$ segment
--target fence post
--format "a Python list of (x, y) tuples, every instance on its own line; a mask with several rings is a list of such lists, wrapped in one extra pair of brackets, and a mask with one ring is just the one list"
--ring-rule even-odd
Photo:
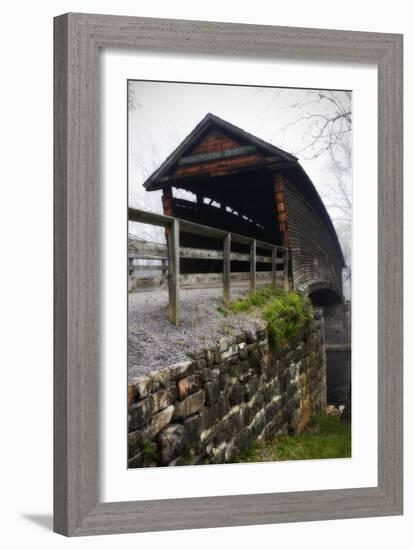
[(253, 239), (250, 245), (250, 289), (251, 293), (255, 293), (256, 289), (256, 241), (254, 240)]
[(288, 271), (289, 263), (289, 254), (288, 249), (285, 249), (284, 252), (284, 266), (283, 264), (284, 270), (284, 289), (285, 291), (289, 291), (289, 269)]
[(128, 275), (131, 276), (133, 274), (134, 270), (134, 259), (132, 258), (128, 258)]
[(169, 303), (169, 320), (177, 326), (179, 326), (180, 320), (180, 314), (179, 279), (180, 275), (179, 258), (179, 220), (174, 219), (169, 229), (168, 240), (168, 265)]
[(167, 261), (166, 259), (162, 259), (161, 262), (161, 284), (163, 285), (167, 279)]
[(275, 245), (272, 250), (272, 285), (275, 289), (276, 287), (276, 280), (277, 260), (277, 248)]
[(224, 238), (223, 251), (223, 300), (225, 305), (228, 305), (230, 301), (230, 273), (231, 251), (231, 233), (227, 233), (226, 237)]

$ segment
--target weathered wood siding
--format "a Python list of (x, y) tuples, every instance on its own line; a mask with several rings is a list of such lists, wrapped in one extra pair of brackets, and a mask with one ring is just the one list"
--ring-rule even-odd
[[(215, 176), (224, 175), (232, 171), (249, 167), (263, 165), (266, 163), (266, 157), (262, 154), (257, 153), (256, 150), (245, 154), (235, 154), (232, 156), (221, 158), (212, 158), (208, 161), (208, 154), (226, 151), (236, 153), (243, 144), (236, 141), (213, 130), (189, 155), (183, 158), (189, 162), (182, 165), (178, 164), (173, 172), (173, 176), (178, 177), (201, 176)], [(199, 162), (190, 163), (191, 155), (197, 160), (203, 152), (205, 158)]]
[(234, 148), (239, 146), (239, 142), (235, 141), (219, 132), (215, 131), (211, 131), (209, 134), (191, 153), (195, 155), (201, 153), (205, 153), (222, 150)]
[(219, 160), (186, 166), (184, 167), (179, 167), (174, 171), (174, 175), (182, 177), (207, 175), (212, 176), (220, 176), (228, 174), (236, 170), (248, 167), (253, 167), (263, 165), (267, 162), (264, 156), (259, 154), (251, 154), (233, 158), (226, 158)]
[(282, 240), (282, 244), (285, 248), (289, 248), (289, 242), (287, 226), (287, 221), (286, 204), (284, 184), (284, 179), (282, 175), (276, 172), (273, 177), (275, 193), (275, 200), (277, 216), (279, 230)]
[(331, 234), (317, 213), (294, 185), (284, 178), (284, 195), (286, 203), (286, 217), (291, 255), (293, 282), (296, 289), (309, 294), (320, 289), (329, 289), (335, 291), (340, 297), (342, 293), (342, 283), (341, 266), (335, 243)]

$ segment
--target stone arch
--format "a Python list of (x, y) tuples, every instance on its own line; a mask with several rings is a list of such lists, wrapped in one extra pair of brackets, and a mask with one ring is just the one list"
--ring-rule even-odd
[(343, 304), (344, 300), (342, 292), (335, 285), (325, 281), (322, 282), (314, 283), (308, 289), (306, 293), (310, 299), (314, 306), (320, 307), (333, 306), (331, 305)]

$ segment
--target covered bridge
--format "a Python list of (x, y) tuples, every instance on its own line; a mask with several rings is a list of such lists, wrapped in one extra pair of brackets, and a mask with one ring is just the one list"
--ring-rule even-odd
[[(330, 218), (322, 201), (313, 184), (296, 157), (274, 146), (212, 114), (208, 113), (144, 184), (147, 191), (162, 190), (163, 214), (236, 233), (287, 248), (289, 252), (289, 275), (293, 288), (309, 296), (317, 307), (343, 303), (342, 286), (342, 270), (345, 264), (341, 248)], [(210, 262), (194, 261), (182, 259), (181, 273), (197, 273), (213, 269)], [(211, 247), (207, 237), (185, 234), (180, 238), (183, 246)]]

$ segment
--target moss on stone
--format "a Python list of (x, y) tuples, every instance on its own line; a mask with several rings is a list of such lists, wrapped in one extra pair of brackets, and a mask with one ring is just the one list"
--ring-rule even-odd
[(283, 347), (289, 344), (291, 340), (295, 339), (303, 328), (309, 323), (312, 317), (312, 309), (309, 299), (295, 292), (287, 292), (271, 287), (265, 287), (242, 298), (232, 302), (228, 308), (235, 313), (255, 310), (267, 322), (270, 341), (278, 346)]

